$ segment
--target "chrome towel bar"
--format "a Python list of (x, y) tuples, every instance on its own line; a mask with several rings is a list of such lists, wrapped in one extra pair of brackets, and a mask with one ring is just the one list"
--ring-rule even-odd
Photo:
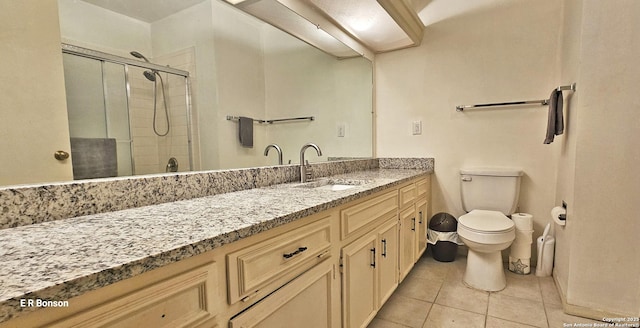
[[(287, 118), (279, 119), (263, 120), (257, 119), (253, 119), (253, 121), (262, 124), (270, 124), (282, 122), (296, 121), (305, 120), (314, 121), (316, 117), (312, 116), (311, 116), (306, 117)], [(226, 120), (238, 121), (240, 117), (236, 116), (227, 115)]]
[[(461, 112), (465, 110), (465, 109), (476, 108), (492, 107), (505, 106), (522, 105), (535, 104), (542, 105), (540, 106), (548, 105), (548, 99), (543, 99), (541, 100), (515, 101), (513, 102), (491, 103), (483, 104), (466, 105), (462, 105), (456, 106), (456, 111)], [(559, 86), (555, 89), (558, 91), (565, 91), (563, 90), (572, 91), (576, 91), (576, 83), (572, 83), (571, 85)]]

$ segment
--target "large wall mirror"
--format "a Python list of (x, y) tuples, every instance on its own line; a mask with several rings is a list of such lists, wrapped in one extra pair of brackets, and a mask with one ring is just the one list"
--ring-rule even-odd
[[(297, 164), (301, 146), (310, 141), (322, 147), (323, 157), (307, 156), (312, 163), (333, 158), (359, 158), (372, 156), (372, 63), (361, 56), (339, 58), (324, 52), (220, 0), (119, 1), (115, 0), (57, 0), (61, 40), (66, 49), (63, 59), (68, 128), (75, 179), (160, 173), (171, 171), (206, 170), (278, 165), (278, 155), (274, 152), (264, 155), (267, 145), (276, 144), (283, 150), (283, 162)], [(240, 123), (235, 117), (247, 117), (255, 120), (251, 126), (252, 148), (240, 142)], [(313, 116), (313, 119), (266, 123), (259, 121)], [(22, 183), (14, 181), (7, 183), (0, 181), (0, 185)]]

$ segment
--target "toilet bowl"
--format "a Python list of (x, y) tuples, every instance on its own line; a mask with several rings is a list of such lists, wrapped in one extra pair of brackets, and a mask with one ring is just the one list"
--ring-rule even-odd
[(469, 249), (467, 259), (467, 266), (462, 281), (470, 287), (486, 291), (498, 291), (506, 288), (506, 280), (502, 260), (501, 251), (509, 247), (515, 238), (515, 224), (501, 212), (489, 210), (474, 210), (458, 218), (458, 235)]
[(459, 219), (457, 232), (462, 241), (468, 246), (467, 266), (462, 281), (470, 287), (486, 291), (498, 291), (506, 288), (506, 280), (502, 260), (501, 251), (509, 247), (515, 239), (515, 224), (506, 216), (513, 214), (518, 204), (521, 177), (523, 173), (522, 169), (512, 168), (490, 167), (492, 168), (468, 168), (460, 170), (461, 195), (462, 207), (467, 214), (462, 215)]

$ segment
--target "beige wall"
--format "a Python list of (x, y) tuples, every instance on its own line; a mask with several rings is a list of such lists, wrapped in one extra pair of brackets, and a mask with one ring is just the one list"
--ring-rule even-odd
[[(338, 60), (314, 48), (219, 1), (206, 1), (200, 4), (152, 24), (152, 47), (155, 56), (191, 46), (195, 47), (197, 70), (192, 83), (194, 87), (194, 102), (199, 122), (201, 169), (213, 169), (273, 165), (277, 163), (275, 152), (263, 157), (264, 148), (271, 143), (277, 143), (284, 149), (285, 162), (298, 163), (299, 148), (306, 142), (317, 142), (327, 156), (371, 156), (371, 103), (360, 100), (371, 99), (371, 63), (362, 59)], [(254, 148), (244, 148), (238, 142), (238, 122), (225, 120), (227, 115), (264, 119), (307, 116), (316, 116), (317, 121), (267, 125), (254, 124)], [(346, 123), (348, 134), (343, 138), (336, 137), (336, 124), (339, 120)], [(307, 156), (310, 161), (317, 161), (317, 156)]]
[[(376, 60), (377, 152), (378, 157), (401, 156), (426, 156), (436, 158), (435, 177), (433, 181), (433, 212), (445, 211), (458, 216), (463, 213), (459, 195), (459, 168), (469, 166), (510, 166), (523, 168), (525, 175), (522, 182), (519, 211), (534, 214), (536, 236), (541, 234), (545, 224), (550, 220), (549, 212), (555, 203), (556, 156), (564, 135), (551, 145), (543, 145), (548, 111), (542, 106), (472, 110), (461, 113), (454, 111), (457, 105), (547, 98), (555, 86), (572, 81), (563, 81), (559, 78), (557, 53), (561, 20), (561, 3), (553, 0), (499, 4), (428, 25), (422, 43), (419, 47), (378, 55)], [(419, 120), (423, 123), (423, 135), (412, 136), (411, 123)]]
[[(267, 139), (271, 143), (275, 143), (282, 147), (284, 162), (299, 163), (299, 150), (307, 142), (316, 143), (322, 150), (324, 156), (318, 157), (316, 153), (310, 150), (304, 159), (310, 162), (324, 161), (329, 157), (372, 157), (372, 151), (372, 67), (371, 62), (363, 58), (355, 58), (338, 60), (269, 26), (265, 26), (264, 35), (265, 48), (266, 110), (265, 114), (269, 119), (308, 116), (314, 116), (316, 120), (276, 124), (266, 126)], [(339, 123), (345, 126), (345, 137), (338, 137), (337, 130)], [(270, 153), (269, 164), (277, 163), (276, 156)]]
[(70, 151), (64, 83), (57, 4), (52, 0), (36, 0), (20, 1), (2, 0), (0, 14), (0, 71), (2, 75), (0, 82), (0, 150), (3, 160), (0, 176), (0, 185), (71, 180), (72, 176), (71, 159), (61, 162), (56, 160), (53, 155), (56, 150)]
[(135, 50), (150, 58), (152, 57), (150, 37), (151, 35), (150, 24), (113, 12), (83, 1), (71, 0), (57, 0), (59, 9), (60, 21), (60, 28), (63, 42), (126, 57), (130, 57), (129, 52)]
[[(584, 308), (637, 317), (640, 313), (640, 253), (630, 246), (636, 244), (640, 227), (636, 208), (640, 195), (640, 178), (633, 172), (640, 160), (640, 105), (636, 89), (640, 82), (640, 67), (636, 64), (640, 51), (640, 22), (636, 19), (640, 13), (640, 3), (632, 0), (616, 1), (614, 5), (593, 0), (578, 1), (568, 0), (566, 6), (568, 16), (574, 16), (569, 11), (582, 9), (581, 32), (572, 34), (580, 38), (566, 40), (568, 52), (573, 54), (578, 48), (578, 69), (566, 74), (578, 73), (579, 90), (575, 95), (578, 100), (575, 112), (570, 118), (576, 122), (571, 126), (576, 136), (575, 146), (569, 145), (568, 157), (561, 157), (560, 165), (575, 163), (575, 174), (572, 188), (572, 178), (566, 178), (570, 188), (563, 188), (559, 182), (558, 195), (566, 193), (567, 198), (573, 198), (566, 228), (561, 233), (566, 240), (559, 247), (561, 257), (557, 258), (561, 268), (569, 270), (556, 272), (557, 277), (563, 286), (568, 304)], [(576, 24), (570, 17), (567, 21), (573, 30)]]
[(583, 86), (579, 78), (582, 32), (582, 0), (574, 1), (564, 1), (563, 16), (562, 41), (560, 50), (561, 64), (560, 68), (563, 80), (576, 81), (578, 89), (576, 93), (570, 93), (565, 97), (568, 101), (565, 107), (565, 135), (560, 141), (560, 151), (558, 161), (558, 171), (556, 185), (556, 204), (561, 204), (562, 200), (570, 204), (567, 209), (568, 220), (565, 227), (554, 226), (556, 242), (554, 270), (553, 274), (562, 292), (566, 295), (569, 273), (569, 258), (571, 258), (571, 236), (575, 234), (573, 217), (575, 210), (574, 192), (575, 182), (576, 148), (578, 137), (578, 120), (580, 113), (580, 103), (583, 92)]
[[(640, 24), (636, 18), (640, 12), (640, 2), (628, 0), (604, 3), (594, 0), (506, 2), (439, 21), (427, 27), (423, 43), (418, 47), (376, 56), (377, 148), (378, 156), (434, 156), (437, 162), (434, 182), (434, 212), (445, 211), (460, 215), (458, 168), (468, 165), (506, 165), (522, 167), (526, 175), (523, 181), (520, 210), (534, 214), (537, 237), (548, 220), (550, 209), (564, 200), (569, 204), (567, 227), (556, 227), (557, 247), (554, 275), (560, 286), (569, 312), (601, 319), (603, 315), (636, 316), (640, 314), (640, 255), (634, 248), (640, 226), (633, 208), (640, 194), (640, 179), (633, 169), (640, 159), (640, 115), (637, 88), (640, 83), (640, 68), (635, 64), (640, 53)], [(566, 132), (550, 145), (543, 145), (542, 141), (546, 127), (546, 110), (542, 107), (484, 110), (455, 113), (455, 105), (502, 101), (546, 98), (553, 86), (577, 82), (577, 93), (565, 92)], [(424, 133), (420, 136), (411, 136), (410, 123), (422, 119)]]

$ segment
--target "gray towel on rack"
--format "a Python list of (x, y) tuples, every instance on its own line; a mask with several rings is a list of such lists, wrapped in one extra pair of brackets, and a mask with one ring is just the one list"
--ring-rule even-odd
[(253, 119), (246, 117), (239, 117), (239, 139), (242, 146), (248, 148), (253, 148)]
[(113, 177), (117, 176), (117, 152), (116, 139), (110, 138), (70, 138), (73, 172), (74, 180), (96, 178)]
[(563, 134), (564, 129), (563, 114), (563, 95), (561, 90), (554, 89), (551, 94), (549, 100), (548, 125), (545, 139), (543, 144), (549, 144), (554, 141), (555, 135), (559, 135)]

